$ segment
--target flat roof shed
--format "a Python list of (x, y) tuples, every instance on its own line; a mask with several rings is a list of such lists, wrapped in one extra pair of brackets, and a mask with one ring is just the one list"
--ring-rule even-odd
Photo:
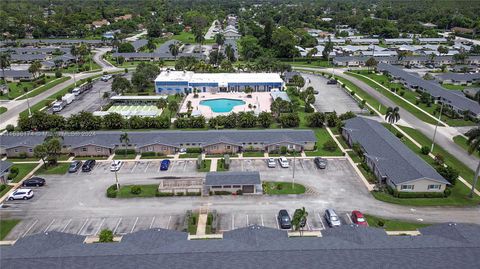
[(258, 171), (251, 171), (247, 172), (213, 172), (207, 173), (204, 185), (212, 191), (220, 191), (237, 192), (240, 190), (244, 193), (252, 194), (257, 193), (262, 193), (261, 188), (261, 184), (260, 175)]

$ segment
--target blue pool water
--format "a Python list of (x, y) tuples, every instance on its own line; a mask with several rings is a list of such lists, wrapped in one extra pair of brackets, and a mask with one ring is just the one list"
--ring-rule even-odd
[(202, 105), (209, 106), (213, 112), (218, 113), (232, 112), (233, 107), (240, 105), (244, 105), (245, 103), (244, 101), (235, 99), (220, 98), (218, 99), (213, 99), (200, 101), (200, 105)]

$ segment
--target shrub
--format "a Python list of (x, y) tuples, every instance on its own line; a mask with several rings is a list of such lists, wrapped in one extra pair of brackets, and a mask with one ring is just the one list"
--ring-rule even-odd
[(332, 152), (336, 150), (337, 146), (335, 142), (331, 139), (330, 139), (323, 144), (323, 149), (327, 151)]
[(231, 195), (231, 192), (227, 191), (214, 191), (213, 194), (216, 195)]
[(444, 192), (398, 192), (398, 198), (444, 198), (445, 196)]
[(113, 242), (113, 232), (111, 230), (105, 229), (101, 231), (99, 235), (99, 242), (103, 242), (104, 243), (109, 242)]
[(135, 195), (139, 195), (142, 191), (141, 187), (139, 186), (135, 186), (137, 185), (133, 186), (130, 188), (130, 192)]
[(385, 225), (384, 220), (380, 219), (377, 221), (377, 225), (380, 227), (383, 227)]
[(117, 194), (117, 188), (115, 184), (113, 185), (111, 185), (108, 189), (107, 187), (106, 196), (109, 198), (116, 198)]
[(306, 113), (310, 113), (314, 112), (314, 108), (310, 105), (306, 105), (304, 111)]
[(4, 184), (0, 184), (0, 192), (4, 190), (6, 187), (6, 185)]
[(446, 166), (440, 165), (436, 167), (437, 172), (448, 181), (451, 185), (455, 185), (459, 175), (459, 172), (455, 169), (449, 166)]
[(447, 197), (451, 195), (451, 189), (450, 188), (446, 188), (444, 192), (444, 196)]
[(438, 154), (435, 154), (435, 163), (438, 165), (443, 165), (444, 163), (444, 159), (443, 155), (440, 154), (440, 153), (436, 153)]
[(128, 150), (122, 149), (116, 149), (115, 152), (116, 155), (125, 155), (125, 154), (129, 155), (134, 154), (136, 153), (134, 149), (126, 149)]
[(7, 132), (13, 132), (15, 127), (13, 126), (15, 125), (10, 124), (9, 123), (6, 127)]
[(419, 151), (424, 155), (428, 155), (430, 152), (430, 147), (426, 146), (422, 146), (421, 150)]
[(27, 153), (25, 152), (21, 152), (18, 154), (18, 158), (22, 159), (26, 159), (27, 157)]
[(62, 72), (60, 70), (56, 70), (55, 73), (55, 77), (58, 78), (62, 77)]
[(178, 196), (182, 196), (185, 194), (183, 192), (179, 192), (174, 195)]
[(400, 96), (404, 96), (405, 92), (404, 91), (400, 91), (399, 94)]
[(280, 153), (282, 154), (286, 154), (287, 152), (287, 147), (286, 146), (282, 146), (280, 149)]
[(188, 192), (187, 191), (186, 196), (199, 196), (202, 194), (199, 192)]
[(402, 139), (404, 137), (403, 133), (399, 132), (397, 132), (396, 135), (397, 138)]
[(187, 148), (186, 151), (188, 153), (200, 153), (202, 152), (202, 148), (198, 147), (195, 147), (191, 148)]
[(141, 155), (143, 157), (152, 156), (156, 156), (156, 152), (142, 152)]
[(158, 197), (162, 197), (173, 196), (174, 194), (170, 192), (158, 192), (157, 190), (156, 196)]

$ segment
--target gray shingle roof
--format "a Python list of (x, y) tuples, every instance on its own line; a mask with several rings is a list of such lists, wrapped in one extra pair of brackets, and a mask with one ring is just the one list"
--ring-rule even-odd
[(81, 43), (92, 44), (98, 44), (105, 43), (104, 41), (100, 40), (96, 40), (76, 39), (23, 39), (18, 41), (22, 43), (23, 44), (35, 44), (39, 43), (50, 44), (77, 44)]
[(356, 117), (345, 121), (344, 129), (349, 135), (353, 142), (358, 142), (364, 149), (366, 155), (373, 161), (380, 172), (381, 176), (385, 176), (392, 181), (396, 185), (415, 180), (425, 178), (442, 183), (449, 184), (440, 174), (407, 147), (395, 136), (383, 126), (379, 122), (360, 117)]
[(31, 73), (27, 70), (4, 70), (4, 72), (0, 72), (0, 78), (3, 78), (3, 74), (5, 74), (5, 77), (8, 78), (33, 78), (33, 74)]
[(136, 51), (143, 47), (147, 45), (148, 41), (149, 40), (143, 39), (138, 39), (138, 40), (131, 42), (131, 43), (135, 50)]
[(322, 231), (323, 237), (314, 237), (288, 238), (286, 232), (258, 226), (252, 226), (224, 233), (224, 238), (217, 240), (186, 240), (186, 233), (156, 229), (125, 235), (119, 243), (107, 243), (85, 244), (80, 236), (55, 232), (21, 238), (14, 246), (0, 246), (2, 257), (0, 264), (1, 269), (18, 268), (19, 261), (26, 268), (44, 269), (61, 268), (113, 268), (117, 269), (130, 268), (251, 268), (349, 268), (353, 265), (362, 268), (444, 268), (478, 268), (480, 264), (478, 257), (480, 253), (480, 226), (472, 224), (461, 224), (455, 225), (441, 224), (419, 230), (422, 236), (387, 236), (381, 229), (346, 226)]
[(14, 163), (12, 163), (8, 161), (4, 161), (0, 160), (0, 173), (4, 172), (5, 171), (14, 165), (12, 164)]
[(211, 172), (207, 173), (205, 181), (205, 185), (208, 186), (233, 185), (252, 185), (261, 184), (260, 175), (258, 171), (248, 171), (246, 172)]
[[(230, 141), (237, 144), (248, 143), (257, 143), (267, 145), (283, 142), (288, 142), (303, 145), (308, 142), (316, 142), (315, 134), (310, 130), (276, 129), (278, 130), (225, 130), (193, 131), (157, 131), (135, 132), (128, 132), (130, 143), (140, 147), (153, 144), (166, 144), (181, 147), (187, 143), (195, 143), (200, 146)], [(96, 131), (92, 132), (78, 133), (60, 132), (58, 133), (64, 140), (63, 144), (72, 147), (78, 147), (91, 144), (112, 148), (120, 144), (119, 138), (122, 132), (118, 131)], [(46, 132), (38, 132), (36, 133), (6, 133), (0, 137), (0, 146), (7, 148), (22, 146), (28, 146), (32, 147), (42, 142), (47, 134)]]
[(478, 80), (480, 80), (480, 73), (444, 73), (436, 76), (440, 81), (451, 80), (455, 82), (459, 82), (468, 81), (472, 82)]
[(435, 82), (425, 80), (404, 70), (401, 68), (388, 64), (383, 63), (379, 63), (377, 67), (378, 70), (387, 72), (394, 77), (402, 79), (406, 83), (411, 87), (420, 87), (431, 95), (436, 98), (441, 98), (448, 104), (460, 110), (464, 111), (468, 110), (477, 115), (480, 115), (480, 105), (476, 102), (463, 96), (455, 94)]

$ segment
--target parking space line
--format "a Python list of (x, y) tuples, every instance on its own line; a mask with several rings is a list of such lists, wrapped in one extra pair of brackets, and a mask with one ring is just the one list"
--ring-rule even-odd
[(130, 173), (133, 173), (138, 164), (138, 162), (135, 162), (135, 163), (131, 170), (130, 169)]
[(113, 231), (113, 234), (116, 234), (116, 232), (122, 220), (122, 218), (120, 218), (117, 223)]
[(55, 221), (55, 220), (54, 218), (46, 228), (44, 231), (46, 233), (51, 226)]
[(322, 226), (322, 230), (325, 230), (325, 226), (323, 222), (322, 217), (321, 218), (320, 213), (317, 212), (317, 217), (318, 215), (320, 223)]
[(149, 229), (152, 229), (155, 219), (155, 215), (152, 219), (151, 223), (149, 227)]
[(79, 234), (80, 234), (84, 227), (87, 223), (89, 220), (88, 218), (87, 218), (84, 223), (80, 228), (78, 232), (76, 233)]
[(183, 171), (185, 171), (187, 166), (187, 161), (184, 162)]
[(274, 215), (274, 219), (278, 230), (279, 229), (280, 229), (279, 223), (278, 222), (277, 217), (278, 216)]
[(22, 236), (23, 237), (25, 237), (33, 227), (37, 224), (38, 220), (37, 218), (32, 225), (28, 228)]
[(248, 214), (246, 214), (246, 224), (247, 228), (249, 225), (249, 221)]
[(172, 216), (169, 216), (169, 219), (167, 224), (166, 229), (168, 229), (171, 221)]
[(263, 216), (261, 213), (260, 217), (261, 215), (261, 222), (262, 226), (266, 226), (264, 224)]
[(69, 220), (62, 230), (60, 231), (63, 232), (64, 232), (69, 225), (71, 223), (72, 219), (69, 219)]
[(97, 229), (96, 233), (93, 235), (97, 235), (100, 231), (100, 230), (103, 225), (105, 221), (105, 218), (103, 218), (98, 228)]
[(150, 162), (147, 162), (147, 164), (144, 170), (144, 173), (146, 173), (149, 166)]
[(353, 222), (349, 214), (347, 213), (344, 214), (348, 217), (346, 218), (351, 222), (348, 224), (353, 224)]
[(131, 230), (130, 233), (134, 233), (133, 232), (137, 224), (139, 217), (137, 217)]
[(232, 213), (232, 229), (230, 230), (234, 230), (234, 226), (235, 228), (234, 223), (234, 216)]
[(308, 222), (308, 220), (306, 223), (307, 229), (311, 231), (312, 229)]

